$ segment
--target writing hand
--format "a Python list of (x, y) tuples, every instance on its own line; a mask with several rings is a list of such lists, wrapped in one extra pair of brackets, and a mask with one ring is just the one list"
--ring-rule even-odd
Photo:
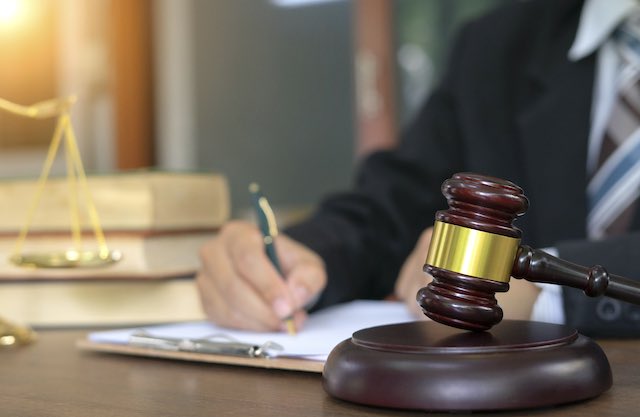
[(303, 307), (326, 286), (326, 271), (322, 260), (317, 254), (301, 244), (280, 233), (274, 241), (284, 277), (279, 274), (265, 253), (262, 234), (258, 228), (251, 223), (242, 221), (232, 221), (223, 226), (218, 235), (202, 246), (200, 253), (201, 267), (196, 277), (199, 292), (203, 308), (209, 320), (219, 325), (250, 330), (263, 331), (285, 330), (282, 320), (287, 317), (293, 315), (296, 328), (301, 328), (306, 317)]

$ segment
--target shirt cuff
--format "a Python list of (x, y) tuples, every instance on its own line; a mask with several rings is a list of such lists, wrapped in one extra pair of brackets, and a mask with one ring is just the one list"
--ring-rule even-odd
[[(563, 306), (562, 289), (559, 285), (544, 283), (533, 283), (541, 289), (532, 309), (531, 320), (535, 321), (559, 324), (565, 324), (565, 316)], [(544, 248), (543, 251), (553, 256), (558, 256), (558, 250), (555, 248)]]

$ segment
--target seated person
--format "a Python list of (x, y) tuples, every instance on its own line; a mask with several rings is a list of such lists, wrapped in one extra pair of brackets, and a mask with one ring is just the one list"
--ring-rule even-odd
[[(610, 223), (592, 226), (590, 181), (595, 178), (601, 149), (605, 149), (605, 129), (615, 94), (616, 69), (622, 66), (612, 35), (622, 24), (638, 26), (637, 20), (625, 18), (640, 11), (640, 3), (632, 0), (536, 0), (510, 3), (467, 25), (458, 35), (448, 63), (448, 69), (395, 150), (374, 153), (362, 162), (352, 191), (328, 197), (308, 220), (290, 228), (275, 240), (284, 278), (279, 275), (266, 257), (258, 227), (243, 221), (230, 222), (201, 251), (202, 267), (197, 278), (203, 305), (210, 320), (221, 325), (258, 330), (283, 329), (282, 319), (294, 313), (297, 327), (303, 326), (306, 305), (316, 309), (358, 298), (384, 298), (393, 293), (421, 315), (415, 299), (417, 290), (430, 282), (422, 267), (427, 253), (435, 211), (447, 208), (439, 186), (455, 172), (470, 171), (506, 179), (520, 185), (531, 202), (528, 212), (514, 224), (523, 231), (523, 243), (538, 248), (548, 248), (561, 258), (584, 265), (602, 264), (613, 274), (640, 278), (640, 221), (634, 201), (640, 187), (631, 190), (627, 223), (616, 231)], [(563, 322), (593, 336), (640, 335), (639, 315), (631, 305), (607, 298), (591, 299), (578, 290), (550, 286), (543, 288), (527, 281), (511, 280), (511, 291), (498, 297), (506, 317)]]

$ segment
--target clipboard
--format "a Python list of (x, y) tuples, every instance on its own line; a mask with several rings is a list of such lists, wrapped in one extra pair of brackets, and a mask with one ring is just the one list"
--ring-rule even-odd
[(283, 333), (267, 333), (243, 331), (224, 328), (205, 322), (190, 322), (93, 332), (76, 342), (77, 348), (87, 351), (219, 364), (321, 373), (328, 355), (337, 344), (350, 337), (355, 331), (374, 326), (412, 321), (416, 320), (402, 302), (358, 300), (328, 308), (311, 314), (301, 331), (294, 335)]
[[(254, 356), (250, 354), (243, 355), (205, 352), (194, 350), (167, 349), (156, 346), (144, 346), (130, 343), (125, 345), (95, 342), (87, 339), (81, 339), (76, 342), (77, 347), (82, 350), (105, 353), (119, 354), (164, 359), (242, 366), (318, 373), (322, 373), (324, 365), (324, 360), (314, 360), (297, 358), (283, 357)], [(248, 349), (255, 349), (257, 345), (253, 345)]]

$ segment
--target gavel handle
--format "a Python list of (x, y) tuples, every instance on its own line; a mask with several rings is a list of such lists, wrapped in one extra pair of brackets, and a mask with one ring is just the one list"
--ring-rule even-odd
[(623, 277), (609, 274), (604, 267), (597, 265), (588, 268), (552, 256), (543, 251), (523, 245), (518, 248), (512, 272), (512, 277), (533, 282), (548, 283), (563, 285), (583, 290), (589, 297), (597, 297), (603, 295), (636, 304), (640, 304), (640, 281), (636, 281)]

